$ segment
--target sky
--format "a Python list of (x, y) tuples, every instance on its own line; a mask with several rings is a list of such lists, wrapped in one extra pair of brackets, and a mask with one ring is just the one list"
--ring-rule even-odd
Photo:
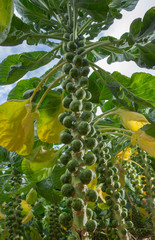
[[(129, 12), (123, 10), (121, 13), (123, 14), (123, 15), (122, 19), (118, 20), (116, 19), (109, 29), (105, 31), (100, 34), (100, 37), (105, 36), (112, 36), (118, 38), (124, 33), (129, 31), (129, 29), (130, 25), (135, 18), (143, 17), (146, 11), (152, 7), (155, 6), (155, 1), (153, 0), (139, 0), (139, 1), (136, 7), (133, 11)], [(97, 64), (101, 67), (110, 72), (118, 71), (123, 74), (130, 77), (134, 72), (144, 72), (149, 73), (153, 75), (155, 74), (154, 70), (151, 70), (143, 68), (139, 68), (135, 63), (131, 61), (129, 62), (121, 62), (117, 63), (107, 64), (106, 59), (99, 61)], [(24, 52), (37, 51), (48, 51), (51, 49), (50, 48), (44, 45), (33, 46), (27, 45), (25, 41), (23, 44), (13, 47), (0, 47), (0, 62), (4, 60), (8, 55), (17, 54)], [(32, 71), (26, 74), (22, 79), (27, 79), (33, 77), (39, 77), (46, 71), (53, 66), (54, 62), (52, 60), (52, 62), (34, 71)], [(14, 87), (16, 83), (12, 84), (3, 86), (0, 86), (0, 104), (4, 103), (7, 99), (7, 96), (10, 90)]]

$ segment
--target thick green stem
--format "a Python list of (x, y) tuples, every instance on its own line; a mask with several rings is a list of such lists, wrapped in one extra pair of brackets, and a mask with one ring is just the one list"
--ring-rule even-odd
[(76, 38), (77, 40), (77, 9), (76, 0), (73, 0), (73, 40), (74, 42)]
[(83, 26), (79, 29), (78, 34), (79, 35), (93, 22), (93, 20), (89, 18)]
[(65, 41), (67, 41), (67, 39), (63, 38), (61, 33), (61, 36), (52, 34), (31, 34), (30, 37), (35, 38), (47, 38), (48, 40), (48, 38), (60, 40)]

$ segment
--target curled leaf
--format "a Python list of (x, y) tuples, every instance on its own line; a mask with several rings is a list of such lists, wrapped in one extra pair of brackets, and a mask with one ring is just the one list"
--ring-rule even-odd
[(154, 156), (155, 158), (155, 138), (145, 133), (143, 130), (139, 129), (137, 132), (133, 133), (131, 142), (133, 145), (138, 144), (141, 149)]
[(126, 110), (122, 109), (118, 109), (116, 112), (118, 115), (119, 113), (120, 118), (122, 123), (125, 128), (130, 130), (134, 132), (137, 131), (144, 126), (144, 125), (149, 124), (149, 123), (145, 117), (141, 114), (139, 113)]
[(7, 148), (7, 150), (12, 151), (16, 151), (18, 154), (23, 155), (28, 155), (31, 151), (33, 146), (34, 140), (34, 118), (38, 118), (39, 114), (38, 112), (32, 112), (32, 104), (28, 98), (27, 100), (23, 101), (9, 101), (5, 103), (0, 106), (0, 133), (1, 131), (0, 140), (0, 145)]

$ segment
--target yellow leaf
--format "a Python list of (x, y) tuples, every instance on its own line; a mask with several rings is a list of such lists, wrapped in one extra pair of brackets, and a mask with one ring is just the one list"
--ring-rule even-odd
[(149, 218), (150, 216), (148, 212), (143, 208), (139, 207), (136, 208), (139, 210), (140, 214)]
[(38, 113), (31, 112), (32, 110), (32, 104), (31, 104), (29, 99), (28, 99), (24, 101), (9, 101), (5, 103), (0, 106), (0, 133), (1, 131), (0, 138), (0, 145), (7, 148), (7, 150), (12, 151), (16, 151), (18, 154), (23, 155), (28, 155), (30, 152), (33, 146), (34, 140), (34, 126), (33, 122), (34, 120), (38, 115)]
[[(97, 184), (97, 176), (86, 186), (89, 188), (96, 190)], [(96, 169), (97, 164), (92, 165), (94, 166), (88, 167), (88, 168), (95, 172), (95, 167)]]
[(99, 196), (103, 202), (104, 203), (106, 203), (105, 198), (106, 196), (110, 196), (104, 192), (102, 192), (101, 188), (97, 188), (96, 191), (97, 191)]
[(129, 147), (124, 150), (126, 151), (123, 151), (119, 152), (116, 156), (121, 159), (127, 160), (130, 159), (131, 154), (132, 156), (131, 148)]
[(28, 222), (33, 218), (33, 214), (31, 208), (30, 210), (26, 216), (22, 219), (22, 224), (26, 224)]
[(24, 215), (28, 215), (28, 214), (31, 209), (31, 205), (30, 205), (24, 200), (22, 200), (21, 203), (20, 203), (23, 209), (22, 210), (22, 214)]
[(131, 142), (133, 145), (138, 144), (141, 149), (154, 156), (155, 158), (155, 138), (153, 138), (153, 137), (146, 134), (143, 130), (139, 129), (137, 132), (133, 133), (132, 137)]
[(44, 108), (40, 110), (40, 117), (38, 121), (37, 122), (37, 131), (39, 139), (43, 142), (54, 143), (59, 143), (60, 141), (60, 132), (65, 129), (63, 125), (59, 122), (58, 117), (60, 113), (64, 112), (64, 108), (62, 107), (61, 103), (58, 103), (56, 107), (52, 107), (50, 104), (48, 105)]
[(147, 120), (143, 115), (139, 113), (126, 110), (122, 109), (118, 109), (117, 111), (117, 115), (118, 113), (120, 117), (122, 123), (125, 128), (135, 132), (136, 131), (137, 131), (145, 125), (148, 124), (150, 124)]

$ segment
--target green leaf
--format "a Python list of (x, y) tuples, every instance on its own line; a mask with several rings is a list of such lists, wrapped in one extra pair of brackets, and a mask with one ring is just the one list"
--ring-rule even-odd
[[(18, 100), (23, 100), (23, 95), (27, 90), (36, 88), (36, 87), (40, 81), (40, 79), (38, 78), (32, 78), (28, 79), (19, 81), (13, 89), (9, 92), (7, 100), (17, 99)], [(28, 98), (31, 96), (27, 97)], [(26, 99), (25, 97), (24, 99)]]
[(10, 29), (11, 19), (12, 21), (13, 9), (13, 1), (11, 0), (0, 0), (0, 43), (4, 41), (5, 40)]
[(36, 184), (36, 191), (43, 197), (47, 200), (51, 202), (52, 203), (59, 203), (62, 199), (63, 197), (61, 191), (57, 190), (53, 188), (53, 185), (49, 177), (48, 179), (47, 179)]
[(47, 30), (51, 30), (53, 26), (51, 25), (54, 25), (54, 28), (57, 24), (57, 22), (52, 19), (52, 11), (49, 10), (51, 9), (46, 8), (42, 8), (36, 4), (31, 1), (19, 0), (14, 0), (16, 8), (16, 9), (18, 12), (22, 17), (24, 22), (28, 24), (30, 24), (34, 23), (36, 29), (40, 30), (41, 29)]
[(89, 86), (88, 90), (91, 92), (92, 96), (91, 101), (94, 103), (98, 103), (103, 100), (108, 100), (112, 98), (112, 93), (110, 91), (99, 77), (96, 76), (95, 72), (91, 74), (89, 78)]
[(39, 68), (40, 67), (45, 65), (50, 62), (52, 57), (51, 54), (44, 51), (38, 51), (34, 52), (29, 52), (18, 54), (8, 56), (7, 58), (0, 63), (0, 85), (4, 85), (13, 83), (18, 80), (25, 75), (28, 71), (32, 71)]
[(150, 106), (150, 105), (155, 106), (155, 77), (150, 74), (146, 73), (135, 73), (129, 78), (117, 72), (115, 72), (111, 75), (120, 82), (133, 96), (135, 101), (140, 104)]
[(29, 25), (25, 23), (19, 18), (15, 15), (13, 15), (12, 21), (11, 23), (10, 30), (5, 41), (1, 42), (0, 46), (14, 46), (20, 44), (25, 40), (26, 40), (29, 35), (30, 35), (30, 31), (33, 26), (31, 25)]
[(44, 146), (39, 146), (32, 150), (31, 154), (26, 157), (22, 162), (22, 169), (24, 174), (26, 174), (27, 178), (31, 181), (35, 182), (39, 182), (49, 177), (55, 164), (57, 160), (58, 152), (54, 153), (54, 149), (50, 150), (46, 147)]
[(66, 167), (61, 167), (58, 165), (56, 165), (53, 169), (51, 176), (49, 177), (52, 184), (54, 188), (60, 190), (62, 185), (62, 182), (60, 180), (61, 175), (65, 173), (66, 169)]
[(155, 123), (153, 124), (148, 124), (143, 127), (142, 128), (143, 132), (144, 130), (146, 134), (150, 135), (150, 136), (155, 138)]
[(30, 225), (30, 229), (31, 233), (30, 231), (31, 240), (43, 240), (43, 239), (40, 235), (36, 229), (31, 226)]

